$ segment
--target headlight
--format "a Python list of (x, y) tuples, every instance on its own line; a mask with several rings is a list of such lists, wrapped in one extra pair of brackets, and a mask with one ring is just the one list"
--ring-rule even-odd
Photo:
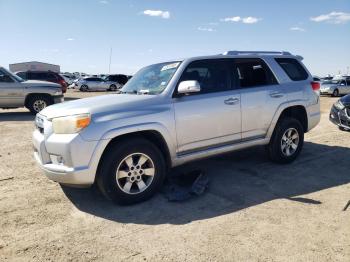
[(345, 107), (339, 99), (334, 105), (337, 109), (342, 110), (345, 108)]
[(61, 117), (53, 118), (52, 121), (53, 128), (53, 132), (57, 134), (72, 134), (80, 132), (81, 130), (85, 128), (90, 124), (91, 118), (89, 114), (79, 114), (81, 115), (76, 115)]

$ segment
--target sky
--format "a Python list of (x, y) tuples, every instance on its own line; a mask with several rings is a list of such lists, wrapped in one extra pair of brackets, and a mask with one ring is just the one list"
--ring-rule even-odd
[(313, 75), (323, 76), (327, 74), (350, 73), (350, 0), (247, 0), (243, 1), (225, 0), (76, 0), (0, 0), (0, 65), (8, 68), (8, 64), (29, 61), (39, 61), (61, 65), (61, 72), (109, 73), (109, 57), (112, 49), (110, 73), (121, 73), (132, 74), (142, 67), (153, 63), (194, 56), (217, 54), (230, 50), (249, 50), (287, 51), (304, 57), (304, 62)]

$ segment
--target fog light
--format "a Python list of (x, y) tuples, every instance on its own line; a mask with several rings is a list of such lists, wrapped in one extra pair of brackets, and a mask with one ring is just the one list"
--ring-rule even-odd
[(59, 155), (50, 155), (51, 162), (54, 164), (59, 165), (63, 165), (64, 163), (65, 162), (63, 157)]

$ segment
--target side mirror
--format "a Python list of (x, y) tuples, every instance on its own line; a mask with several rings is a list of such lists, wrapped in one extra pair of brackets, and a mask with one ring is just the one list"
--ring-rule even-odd
[(179, 87), (178, 85), (178, 90), (177, 90), (179, 94), (184, 94), (200, 92), (201, 90), (199, 82), (195, 80), (186, 80), (188, 81), (184, 81), (180, 82)]

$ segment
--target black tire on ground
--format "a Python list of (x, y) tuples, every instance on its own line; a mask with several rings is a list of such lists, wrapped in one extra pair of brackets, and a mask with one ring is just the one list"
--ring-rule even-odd
[(30, 111), (32, 114), (36, 114), (46, 107), (52, 104), (52, 101), (49, 96), (45, 95), (35, 95), (31, 97), (30, 97), (27, 103), (27, 107)]
[[(295, 160), (301, 151), (303, 146), (304, 140), (304, 131), (302, 126), (300, 122), (294, 118), (286, 117), (280, 120), (279, 120), (276, 126), (269, 144), (267, 147), (270, 159), (274, 162), (284, 164), (289, 163)], [(287, 131), (291, 129), (298, 134), (299, 138), (298, 140), (297, 147), (293, 153), (289, 155), (286, 155), (286, 152), (283, 152), (282, 145), (282, 139)]]
[(349, 129), (347, 129), (343, 127), (339, 126), (339, 130), (344, 131), (350, 131), (350, 127)]
[(332, 94), (333, 97), (338, 97), (339, 95), (339, 90), (337, 89), (335, 89)]
[[(105, 197), (120, 205), (133, 204), (144, 201), (152, 197), (158, 190), (163, 183), (166, 173), (166, 166), (164, 158), (159, 149), (152, 143), (145, 139), (136, 137), (129, 140), (124, 140), (111, 145), (104, 154), (102, 159), (101, 159), (97, 174), (97, 185)], [(117, 170), (120, 165), (123, 165), (125, 158), (136, 153), (145, 154), (152, 159), (154, 166), (154, 174), (153, 179), (144, 191), (132, 194), (124, 192), (121, 185), (118, 184), (117, 179)], [(136, 180), (132, 187), (130, 187), (137, 191), (139, 190)], [(126, 167), (127, 172), (130, 176), (130, 168)], [(125, 185), (130, 177), (125, 177)], [(143, 176), (143, 180), (150, 178)], [(123, 177), (121, 179), (119, 183), (123, 183)], [(137, 159), (133, 162), (137, 164)]]
[(116, 91), (117, 90), (117, 86), (113, 84), (109, 87), (109, 91)]
[(80, 91), (84, 92), (89, 90), (89, 89), (87, 85), (83, 85), (80, 87)]

